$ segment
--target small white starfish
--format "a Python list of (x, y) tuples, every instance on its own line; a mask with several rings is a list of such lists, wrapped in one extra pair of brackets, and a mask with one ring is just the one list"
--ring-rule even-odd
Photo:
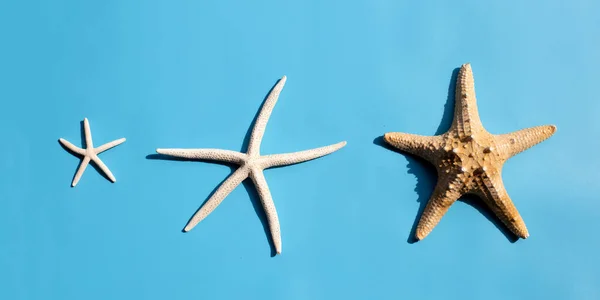
[(117, 182), (114, 176), (108, 168), (100, 159), (97, 155), (122, 143), (127, 140), (124, 138), (118, 139), (95, 148), (93, 146), (92, 137), (88, 119), (84, 117), (85, 149), (77, 147), (61, 137), (59, 141), (62, 145), (75, 154), (83, 156), (83, 158), (73, 179), (71, 186), (75, 187), (89, 163), (91, 161), (97, 165), (112, 182)]
[(281, 241), (280, 226), (275, 206), (262, 170), (273, 167), (292, 165), (325, 156), (338, 150), (346, 145), (345, 141), (336, 144), (314, 149), (290, 153), (260, 156), (260, 146), (268, 120), (286, 80), (284, 75), (268, 95), (255, 122), (249, 143), (247, 152), (243, 153), (234, 151), (217, 149), (156, 149), (157, 153), (170, 156), (193, 160), (210, 160), (220, 162), (237, 164), (241, 166), (223, 182), (214, 193), (194, 215), (186, 225), (184, 231), (189, 231), (210, 214), (222, 201), (226, 196), (248, 177), (254, 182), (269, 224), (271, 237), (277, 254), (281, 254)]

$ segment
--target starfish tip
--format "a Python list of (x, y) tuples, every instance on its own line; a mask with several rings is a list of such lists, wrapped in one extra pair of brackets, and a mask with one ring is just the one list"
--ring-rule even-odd
[(385, 133), (383, 137), (384, 141), (388, 143), (389, 144), (393, 143), (392, 142), (393, 133)]
[(287, 77), (284, 75), (277, 83), (277, 85), (280, 85), (282, 89), (284, 87), (282, 86), (286, 83)]
[(385, 133), (383, 136), (384, 140), (388, 140), (390, 135), (390, 133)]
[(426, 235), (427, 234), (422, 233), (424, 232), (419, 232), (419, 230), (415, 235), (415, 237), (414, 235), (416, 241), (420, 241), (424, 239)]

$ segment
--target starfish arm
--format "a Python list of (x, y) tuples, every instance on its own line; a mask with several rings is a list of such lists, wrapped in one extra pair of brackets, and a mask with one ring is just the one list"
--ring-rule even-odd
[(234, 151), (229, 150), (215, 149), (156, 149), (156, 152), (163, 155), (194, 160), (207, 160), (231, 163), (242, 164), (246, 159), (246, 154)]
[(286, 76), (283, 76), (276, 84), (270, 92), (267, 97), (262, 106), (258, 116), (256, 119), (249, 143), (248, 148), (248, 154), (250, 155), (254, 154), (258, 155), (260, 151), (260, 146), (268, 120), (277, 101), (280, 93), (283, 88), (286, 81)]
[(109, 169), (101, 160), (98, 156), (96, 156), (92, 158), (93, 161), (102, 171), (109, 179), (112, 183), (116, 182), (116, 179), (112, 173)]
[(455, 110), (453, 122), (451, 128), (457, 130), (460, 138), (473, 135), (475, 131), (483, 129), (483, 127), (478, 112), (474, 84), (474, 78), (470, 64), (463, 64), (461, 67), (457, 78), (455, 90)]
[(484, 173), (481, 180), (478, 185), (478, 189), (475, 193), (482, 198), (494, 213), (507, 227), (507, 228), (517, 236), (524, 239), (530, 236), (524, 222), (518, 211), (507, 193), (503, 184), (501, 176), (498, 174), (490, 174)]
[(71, 151), (75, 153), (80, 155), (85, 156), (86, 152), (85, 150), (78, 147), (77, 147), (71, 143), (66, 140), (62, 138), (60, 138), (59, 141), (62, 145)]
[(251, 177), (255, 185), (268, 221), (271, 237), (274, 244), (275, 248), (277, 254), (281, 254), (281, 247), (282, 249), (280, 226), (277, 213), (272, 197), (262, 170), (255, 170), (250, 173), (250, 177)]
[(191, 218), (186, 225), (184, 229), (185, 233), (189, 231), (205, 218), (222, 202), (225, 197), (239, 185), (242, 181), (248, 177), (248, 169), (244, 167), (240, 167), (225, 180), (210, 197)]
[(89, 156), (85, 156), (82, 160), (74, 177), (71, 185), (73, 187), (75, 187), (81, 178), (84, 172), (90, 161), (90, 157)]
[(314, 149), (290, 153), (270, 155), (265, 156), (261, 157), (261, 165), (265, 168), (280, 166), (290, 165), (308, 161), (330, 154), (340, 149), (346, 145), (346, 141), (335, 144)]
[(437, 156), (435, 150), (440, 148), (444, 139), (440, 136), (426, 136), (395, 132), (394, 132), (384, 134), (384, 140), (393, 147), (400, 150), (423, 158), (435, 164), (435, 162)]
[(424, 239), (433, 229), (437, 225), (448, 210), (451, 205), (459, 199), (462, 194), (462, 190), (464, 186), (463, 182), (456, 176), (451, 177), (443, 177), (439, 178), (433, 193), (428, 202), (419, 220), (415, 234), (415, 238), (418, 240)]
[(122, 139), (115, 140), (113, 141), (100, 146), (94, 149), (96, 152), (96, 154), (99, 154), (103, 152), (121, 144), (127, 140), (124, 138), (120, 138)]
[(495, 136), (496, 144), (501, 154), (507, 159), (515, 155), (528, 149), (552, 136), (556, 131), (556, 126), (552, 125), (546, 125), (544, 126), (540, 126), (529, 128), (506, 134)]
[(93, 148), (93, 144), (91, 131), (88, 119), (86, 118), (84, 118), (84, 129), (86, 145), (85, 146), (86, 148), (91, 149)]

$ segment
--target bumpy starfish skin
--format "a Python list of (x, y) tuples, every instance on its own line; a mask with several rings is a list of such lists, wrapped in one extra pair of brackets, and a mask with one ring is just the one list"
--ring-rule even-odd
[(451, 127), (446, 133), (436, 136), (424, 136), (402, 133), (385, 133), (384, 138), (387, 143), (398, 149), (424, 158), (436, 167), (438, 175), (438, 181), (418, 223), (415, 237), (420, 240), (426, 237), (439, 222), (450, 206), (464, 194), (474, 194), (480, 197), (501, 221), (516, 235), (521, 238), (527, 238), (529, 234), (521, 217), (506, 191), (502, 182), (501, 173), (504, 162), (513, 156), (545, 140), (555, 133), (556, 127), (552, 125), (541, 126), (525, 129), (508, 134), (494, 135), (485, 130), (478, 116), (472, 71), (469, 64), (465, 64), (461, 67), (456, 83), (455, 106), (454, 118)]
[(88, 119), (84, 117), (85, 150), (76, 146), (61, 137), (59, 141), (63, 146), (75, 154), (83, 156), (82, 160), (74, 177), (71, 186), (75, 187), (79, 181), (85, 170), (90, 162), (94, 162), (100, 169), (107, 176), (112, 183), (116, 182), (116, 179), (112, 173), (97, 155), (116, 146), (126, 141), (125, 138), (118, 139), (95, 148), (94, 149), (92, 138), (91, 131)]
[(244, 180), (250, 177), (255, 185), (268, 221), (270, 232), (277, 254), (281, 254), (281, 239), (280, 226), (275, 206), (262, 170), (273, 167), (292, 165), (321, 157), (337, 151), (346, 145), (346, 141), (324, 147), (291, 153), (268, 155), (260, 156), (260, 146), (268, 120), (286, 80), (285, 75), (275, 86), (266, 99), (257, 118), (249, 141), (247, 154), (234, 151), (217, 149), (157, 149), (156, 153), (192, 160), (208, 160), (236, 164), (241, 166), (227, 178), (217, 189), (214, 193), (193, 216), (183, 230), (189, 231), (210, 214), (224, 199), (230, 193)]

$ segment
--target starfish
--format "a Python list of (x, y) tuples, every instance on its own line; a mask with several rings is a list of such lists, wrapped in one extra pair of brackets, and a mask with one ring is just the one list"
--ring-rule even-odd
[(346, 145), (346, 141), (335, 144), (309, 150), (282, 154), (260, 155), (260, 147), (267, 123), (287, 78), (283, 76), (268, 95), (260, 111), (253, 128), (246, 153), (219, 149), (155, 149), (159, 154), (191, 160), (206, 160), (230, 164), (236, 164), (240, 167), (226, 179), (192, 217), (184, 228), (185, 232), (189, 231), (210, 214), (224, 199), (230, 193), (246, 178), (250, 177), (256, 188), (266, 215), (271, 237), (277, 254), (281, 254), (281, 241), (280, 226), (275, 206), (264, 175), (263, 170), (268, 168), (291, 165), (315, 159), (337, 151)]
[(77, 147), (68, 141), (62, 138), (58, 140), (66, 149), (79, 156), (83, 156), (82, 160), (74, 177), (71, 186), (75, 187), (79, 181), (83, 173), (90, 162), (95, 163), (110, 180), (112, 183), (117, 182), (113, 174), (97, 155), (122, 143), (127, 140), (124, 138), (118, 139), (95, 148), (93, 146), (92, 137), (88, 119), (84, 117), (85, 149)]
[(437, 169), (438, 179), (435, 189), (421, 216), (416, 229), (415, 238), (420, 241), (427, 236), (439, 222), (452, 204), (465, 194), (474, 194), (484, 202), (512, 233), (525, 240), (529, 234), (524, 222), (507, 193), (502, 181), (501, 173), (504, 162), (513, 156), (545, 140), (554, 134), (556, 130), (555, 125), (538, 126), (506, 134), (494, 135), (485, 130), (478, 115), (472, 70), (470, 64), (463, 64), (459, 72), (455, 92), (455, 109), (453, 123), (446, 133), (435, 136), (425, 136), (396, 132), (384, 134), (384, 140), (390, 145), (400, 150), (420, 157), (432, 163)]

